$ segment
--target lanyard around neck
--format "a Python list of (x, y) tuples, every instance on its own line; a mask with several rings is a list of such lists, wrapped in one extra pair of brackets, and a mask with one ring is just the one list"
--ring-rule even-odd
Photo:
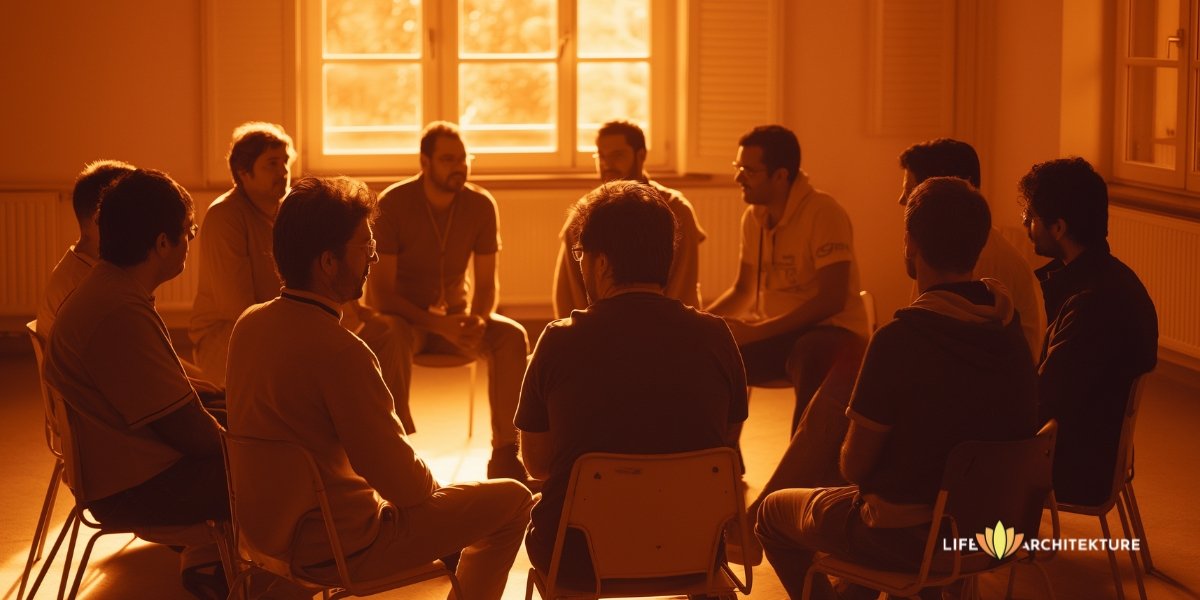
[(449, 236), (452, 227), (457, 205), (457, 201), (452, 201), (449, 208), (449, 213), (444, 230), (439, 227), (430, 202), (426, 198), (425, 205), (429, 219), (438, 243), (439, 252), (438, 263), (438, 298), (436, 306), (444, 311), (447, 307), (445, 296), (444, 269), (445, 254)]

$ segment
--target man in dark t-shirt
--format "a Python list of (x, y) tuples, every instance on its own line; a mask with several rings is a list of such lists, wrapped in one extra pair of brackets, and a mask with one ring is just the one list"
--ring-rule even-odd
[[(673, 253), (677, 222), (656, 189), (633, 181), (617, 181), (597, 188), (587, 201), (576, 206), (572, 236), (579, 244), (570, 249), (579, 266), (591, 305), (547, 326), (534, 352), (524, 380), (515, 422), (520, 432), (522, 458), (530, 474), (545, 481), (541, 500), (532, 511), (532, 527), (525, 542), (533, 565), (548, 569), (572, 467), (579, 456), (589, 452), (657, 454), (689, 451), (731, 445), (731, 426), (743, 422), (747, 415), (745, 376), (738, 349), (725, 322), (664, 295)], [(568, 535), (560, 574), (571, 579), (590, 577), (590, 563), (582, 534), (574, 530)]]
[[(851, 423), (841, 453), (841, 471), (851, 486), (833, 488), (780, 490), (766, 497), (759, 510), (756, 531), (767, 556), (791, 597), (798, 599), (815, 552), (821, 551), (884, 569), (915, 569), (919, 563), (946, 459), (955, 445), (968, 440), (1015, 440), (1033, 436), (1035, 429), (1035, 378), (1031, 356), (1007, 290), (996, 279), (972, 280), (972, 272), (990, 231), (990, 214), (985, 200), (970, 184), (957, 178), (928, 178), (911, 193), (905, 215), (905, 257), (909, 275), (916, 280), (922, 294), (876, 332), (870, 343), (847, 412)], [(828, 579), (815, 576), (811, 598), (834, 598)]]

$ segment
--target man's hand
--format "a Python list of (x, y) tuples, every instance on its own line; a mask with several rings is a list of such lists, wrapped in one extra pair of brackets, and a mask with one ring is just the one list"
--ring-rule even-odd
[(457, 314), (438, 317), (433, 321), (432, 332), (446, 339), (459, 348), (468, 356), (474, 356), (478, 354), (486, 327), (486, 323), (481, 317), (474, 315)]

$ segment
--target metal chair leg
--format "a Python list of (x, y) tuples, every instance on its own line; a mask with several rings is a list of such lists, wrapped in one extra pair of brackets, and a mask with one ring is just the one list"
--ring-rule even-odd
[(62, 460), (56, 460), (53, 469), (41, 511), (25, 566), (21, 577), (17, 599), (22, 599), (34, 564), (42, 558), (42, 554), (49, 527), (49, 520), (52, 515), (63, 468)]
[[(63, 525), (44, 563), (30, 590), (26, 600), (34, 598), (46, 574), (65, 538), (72, 528), (75, 521), (75, 513), (72, 511)], [(16, 600), (23, 600), (20, 596)]]
[(82, 519), (81, 511), (77, 507), (72, 510), (75, 515), (75, 520), (73, 524), (67, 551), (64, 562), (57, 599), (63, 600), (67, 584), (74, 555), (74, 551), (78, 538), (78, 534)]
[[(1135, 577), (1136, 582), (1141, 600), (1146, 600), (1147, 596), (1143, 574), (1143, 570), (1139, 563), (1139, 554), (1130, 547), (1128, 551)], [(1118, 496), (1116, 506), (1124, 534), (1128, 537), (1132, 530), (1129, 519), (1127, 516), (1124, 504), (1124, 499), (1119, 493)]]
[(1135, 536), (1140, 540), (1143, 568), (1148, 575), (1153, 572), (1154, 568), (1144, 524), (1142, 520), (1139, 508), (1131, 481), (1128, 481), (1121, 491), (1126, 495)]
[[(1125, 596), (1123, 586), (1120, 575), (1115, 553), (1110, 545), (1107, 549), (1110, 566), (1116, 590), (1118, 600), (1124, 600)], [(1111, 540), (1112, 538), (1105, 514), (1098, 517), (1099, 518), (1103, 535), (1106, 540)]]
[(99, 538), (106, 533), (102, 530), (97, 530), (90, 538), (83, 554), (79, 565), (76, 570), (76, 575), (67, 600), (75, 600), (83, 578), (88, 563), (96, 542)]

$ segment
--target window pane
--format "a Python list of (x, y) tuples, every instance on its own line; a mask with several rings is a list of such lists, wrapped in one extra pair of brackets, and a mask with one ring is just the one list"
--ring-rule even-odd
[(1179, 0), (1130, 0), (1129, 39), (1130, 43), (1129, 56), (1134, 57), (1165, 58), (1178, 59), (1181, 55), (1181, 45), (1167, 40), (1173, 37), (1181, 26)]
[(459, 42), (460, 54), (500, 53), (519, 54), (542, 53), (556, 53), (557, 17), (555, 0), (460, 0), (459, 23)]
[(421, 0), (326, 0), (326, 27), (325, 54), (376, 54), (381, 53), (420, 54), (422, 41), (421, 12)]
[(1178, 72), (1176, 68), (1129, 67), (1128, 78), (1127, 139), (1126, 160), (1172, 169), (1176, 167), (1176, 151), (1178, 147)]
[(603, 2), (591, 0), (583, 0), (578, 3), (578, 55), (583, 58), (592, 57), (645, 57), (649, 55), (649, 0), (611, 0)]
[(552, 63), (520, 63), (488, 62), (484, 63), (464, 63), (459, 65), (459, 123), (471, 151), (552, 151), (557, 148), (556, 120), (557, 116), (557, 85), (556, 66)]
[(595, 134), (601, 124), (614, 119), (630, 120), (642, 127), (649, 139), (651, 135), (649, 124), (650, 103), (649, 99), (650, 71), (648, 61), (612, 63), (581, 63), (578, 67), (578, 104), (577, 149), (585, 152), (594, 150)]
[(324, 68), (325, 82), (325, 110), (324, 114), (325, 146), (327, 152), (334, 153), (360, 149), (380, 151), (385, 148), (395, 152), (416, 153), (416, 133), (421, 127), (421, 78), (420, 65), (416, 63), (386, 64), (326, 64)]

